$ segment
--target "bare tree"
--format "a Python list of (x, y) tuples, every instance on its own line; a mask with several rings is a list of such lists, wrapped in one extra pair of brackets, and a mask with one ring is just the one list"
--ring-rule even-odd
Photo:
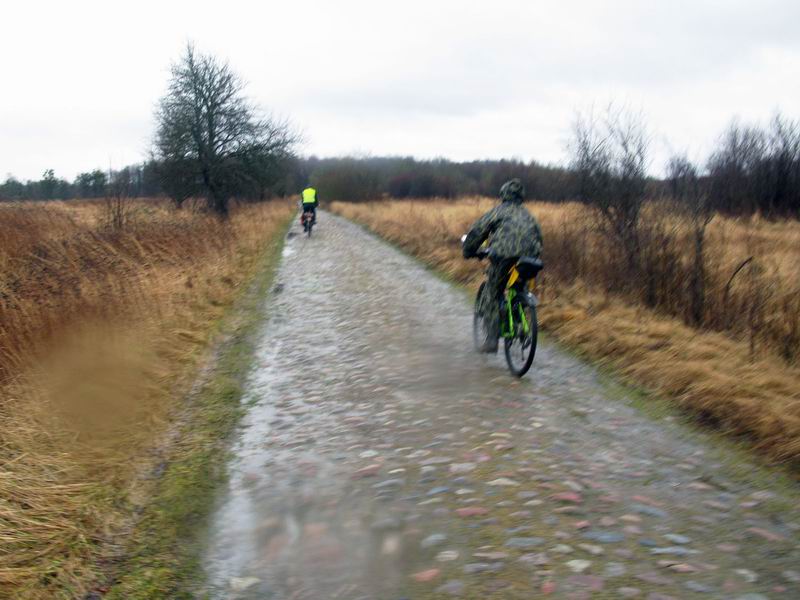
[(776, 114), (767, 129), (756, 125), (742, 125), (735, 119), (721, 137), (709, 160), (708, 166), (712, 199), (717, 209), (737, 213), (749, 213), (758, 210), (768, 215), (800, 215), (800, 123)]
[(259, 116), (258, 110), (245, 99), (243, 92), (244, 84), (228, 65), (209, 55), (198, 54), (190, 44), (181, 60), (173, 66), (167, 94), (162, 98), (157, 112), (156, 157), (162, 164), (162, 179), (168, 191), (178, 204), (190, 196), (206, 195), (210, 207), (223, 218), (228, 215), (229, 200), (233, 197), (260, 192), (270, 181), (279, 179), (281, 174), (276, 168), (290, 156), (298, 138), (286, 122)]
[(578, 179), (579, 193), (583, 200), (596, 207), (601, 217), (601, 225), (616, 240), (630, 270), (634, 272), (638, 270), (639, 241), (638, 232), (639, 220), (646, 193), (649, 137), (640, 116), (624, 110), (609, 107), (602, 118), (597, 118), (592, 112), (588, 115), (578, 115), (573, 125), (573, 137), (571, 145), (572, 167)]
[(689, 284), (690, 299), (689, 316), (690, 323), (697, 326), (703, 324), (705, 315), (706, 293), (706, 271), (705, 240), (706, 230), (714, 215), (707, 188), (707, 179), (701, 177), (696, 166), (684, 155), (676, 155), (670, 159), (667, 169), (667, 177), (674, 197), (689, 214), (692, 231), (693, 245), (693, 254)]
[(800, 214), (800, 122), (790, 120), (778, 114), (773, 118), (768, 136), (769, 157), (765, 162), (766, 180), (764, 188), (766, 195), (762, 203), (768, 213), (778, 212)]
[(712, 197), (718, 209), (735, 212), (751, 212), (757, 208), (758, 185), (755, 180), (755, 175), (763, 161), (766, 150), (766, 139), (764, 133), (756, 127), (742, 126), (734, 120), (720, 138), (718, 147), (709, 158), (708, 167)]
[(105, 198), (104, 202), (105, 206), (105, 214), (107, 225), (112, 229), (116, 231), (120, 231), (124, 229), (130, 219), (130, 215), (132, 207), (130, 200), (131, 194), (132, 182), (131, 169), (127, 167), (119, 171), (113, 172), (109, 172), (108, 178), (109, 182), (107, 186)]
[(183, 205), (191, 196), (200, 192), (200, 187), (196, 177), (197, 165), (194, 160), (186, 158), (164, 158), (156, 164), (157, 174), (163, 191), (167, 194), (174, 204), (176, 209), (181, 209)]

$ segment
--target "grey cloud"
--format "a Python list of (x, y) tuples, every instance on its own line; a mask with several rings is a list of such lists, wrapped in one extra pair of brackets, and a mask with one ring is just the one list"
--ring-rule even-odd
[[(778, 104), (791, 111), (800, 95), (800, 37), (796, 34), (800, 5), (796, 0), (606, 0), (497, 0), (491, 4), (448, 0), (407, 0), (401, 4), (358, 0), (296, 0), (292, 3), (254, 3), (230, 0), (223, 11), (211, 0), (143, 1), (111, 30), (108, 4), (98, 0), (77, 0), (68, 6), (52, 1), (55, 20), (42, 22), (28, 3), (10, 3), (5, 12), (16, 25), (0, 38), (0, 50), (9, 60), (7, 80), (15, 82), (12, 92), (0, 96), (0, 174), (10, 170), (22, 177), (36, 177), (48, 166), (61, 173), (106, 165), (109, 156), (143, 158), (151, 130), (153, 106), (166, 81), (168, 65), (188, 38), (229, 60), (251, 84), (247, 90), (255, 102), (290, 118), (309, 134), (308, 153), (357, 148), (374, 152), (488, 156), (513, 154), (551, 160), (563, 154), (557, 128), (568, 129), (572, 108), (616, 98), (630, 100), (653, 118), (653, 128), (667, 136), (677, 131), (676, 147), (705, 144), (733, 114), (766, 118)], [(683, 127), (689, 115), (694, 126)]]

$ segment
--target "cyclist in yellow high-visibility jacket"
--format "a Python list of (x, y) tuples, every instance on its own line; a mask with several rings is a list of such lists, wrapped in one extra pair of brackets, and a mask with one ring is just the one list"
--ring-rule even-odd
[(316, 209), (318, 205), (318, 199), (317, 190), (309, 185), (301, 192), (301, 199), (303, 212), (309, 212), (313, 214), (313, 223), (316, 223)]

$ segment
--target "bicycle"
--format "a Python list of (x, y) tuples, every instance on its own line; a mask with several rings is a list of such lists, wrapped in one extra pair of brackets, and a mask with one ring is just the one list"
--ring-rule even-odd
[(308, 237), (311, 237), (312, 230), (315, 220), (315, 216), (313, 212), (309, 211), (303, 211), (301, 218), (301, 222), (303, 226), (304, 231)]
[[(532, 365), (537, 347), (538, 329), (537, 310), (538, 300), (533, 292), (536, 277), (544, 265), (540, 259), (531, 257), (522, 257), (510, 268), (500, 305), (500, 310), (498, 315), (500, 336), (503, 340), (506, 362), (511, 373), (520, 378), (526, 374)], [(483, 281), (477, 293), (473, 321), (473, 333), (475, 348), (480, 352), (487, 337), (486, 317), (483, 313), (484, 300), (482, 294), (491, 292), (487, 289), (487, 281)], [(488, 250), (480, 250), (476, 256), (481, 260), (489, 256)]]

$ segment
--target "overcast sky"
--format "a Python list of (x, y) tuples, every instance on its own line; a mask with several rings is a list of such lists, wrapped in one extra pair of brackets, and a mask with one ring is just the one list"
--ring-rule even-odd
[(178, 58), (187, 42), (227, 60), (248, 83), (248, 96), (268, 110), (291, 119), (306, 135), (302, 153), (326, 156), (349, 153), (466, 159), (512, 157), (562, 163), (574, 111), (616, 101), (643, 113), (654, 136), (653, 168), (658, 171), (671, 150), (685, 150), (700, 159), (732, 117), (765, 122), (778, 110), (800, 119), (800, 3), (796, 0), (582, 0), (499, 0), (489, 1), (409, 0), (394, 2), (351, 0), (213, 1), (6, 1), (2, 2), (0, 38), (0, 177), (38, 178), (46, 167), (69, 179), (82, 170), (123, 166), (146, 157), (153, 129), (153, 109), (165, 89), (170, 63)]

